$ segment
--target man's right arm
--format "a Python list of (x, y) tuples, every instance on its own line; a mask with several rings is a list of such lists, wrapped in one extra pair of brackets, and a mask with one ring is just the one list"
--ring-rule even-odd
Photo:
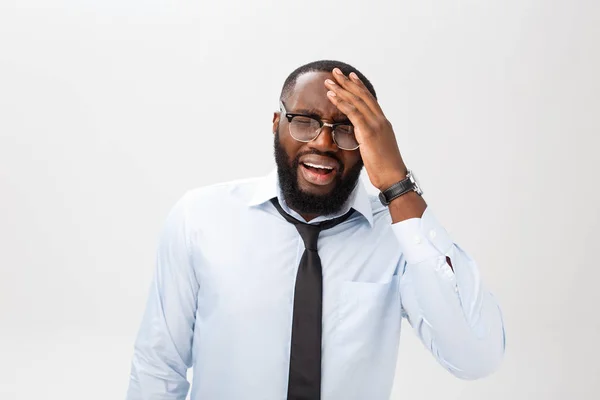
[(187, 196), (183, 196), (171, 210), (161, 233), (158, 247), (155, 272), (143, 319), (136, 340), (127, 395), (127, 400), (157, 399), (170, 400), (184, 400), (189, 390), (189, 383), (186, 378), (187, 372), (192, 363), (192, 343), (196, 311), (198, 287), (190, 250), (189, 236), (187, 231), (186, 204)]

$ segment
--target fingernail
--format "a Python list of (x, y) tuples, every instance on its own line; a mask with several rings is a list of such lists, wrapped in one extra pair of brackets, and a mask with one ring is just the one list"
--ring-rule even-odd
[(326, 79), (326, 83), (333, 85), (335, 85), (335, 82), (329, 79)]
[(329, 91), (328, 90), (327, 95), (331, 97), (335, 97), (336, 95), (336, 93), (332, 91)]
[(339, 75), (343, 75), (341, 70), (338, 68), (334, 68), (333, 72)]
[(359, 77), (353, 72), (351, 74), (350, 72), (350, 77), (355, 80), (358, 81), (360, 81)]

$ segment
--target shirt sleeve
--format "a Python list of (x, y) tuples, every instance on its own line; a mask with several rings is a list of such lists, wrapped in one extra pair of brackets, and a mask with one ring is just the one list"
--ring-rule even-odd
[(127, 396), (128, 400), (154, 399), (169, 400), (184, 400), (189, 389), (187, 378), (187, 371), (192, 365), (192, 342), (196, 310), (198, 287), (191, 256), (186, 223), (186, 195), (171, 209), (160, 235), (156, 260), (156, 267), (145, 311), (135, 344)]
[(476, 379), (489, 375), (498, 367), (503, 357), (505, 348), (505, 335), (502, 314), (494, 296), (483, 287), (477, 265), (465, 251), (453, 242), (446, 230), (442, 227), (428, 206), (421, 218), (415, 218), (392, 224), (392, 228), (397, 238), (403, 255), (401, 261), (403, 272), (400, 281), (403, 314), (407, 319), (422, 342), (443, 366), (456, 376), (465, 379)]

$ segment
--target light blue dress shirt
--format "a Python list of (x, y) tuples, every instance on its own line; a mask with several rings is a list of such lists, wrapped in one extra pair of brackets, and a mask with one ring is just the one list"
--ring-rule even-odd
[[(267, 176), (204, 187), (188, 191), (171, 210), (160, 237), (155, 274), (142, 323), (136, 340), (127, 399), (185, 399), (190, 386), (186, 378), (188, 368), (193, 367), (191, 400), (286, 400), (295, 276), (305, 246), (296, 229), (280, 215), (269, 200), (277, 196), (284, 210), (299, 220), (305, 219), (288, 208), (280, 192), (276, 170)], [(504, 330), (500, 309), (491, 294), (482, 285), (476, 264), (450, 237), (428, 207), (422, 217), (392, 224), (389, 210), (359, 182), (340, 214), (313, 219), (312, 224), (344, 214), (352, 207), (357, 211), (349, 220), (320, 234), (318, 247), (323, 269), (322, 400), (389, 400), (394, 377), (402, 318), (406, 318), (420, 339), (442, 366), (460, 378), (473, 379), (488, 375), (497, 368), (504, 354)]]

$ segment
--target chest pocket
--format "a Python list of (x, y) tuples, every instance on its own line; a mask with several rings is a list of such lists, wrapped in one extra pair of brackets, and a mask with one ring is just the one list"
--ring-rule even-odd
[(389, 329), (391, 325), (395, 326), (394, 321), (401, 318), (400, 304), (399, 281), (398, 275), (394, 275), (390, 281), (385, 283), (379, 283), (348, 281), (341, 284), (339, 303), (338, 325), (343, 334), (347, 334), (349, 339), (361, 340), (361, 338), (368, 340), (377, 338), (381, 333), (381, 329)]

